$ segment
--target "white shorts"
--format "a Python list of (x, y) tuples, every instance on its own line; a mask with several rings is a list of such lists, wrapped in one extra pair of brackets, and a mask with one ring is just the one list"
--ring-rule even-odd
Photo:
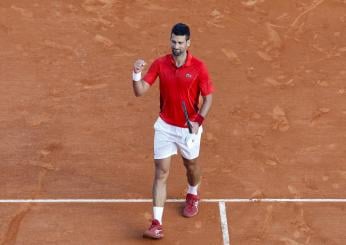
[(197, 134), (190, 134), (188, 128), (184, 128), (178, 127), (168, 124), (159, 117), (156, 121), (154, 125), (155, 132), (154, 137), (154, 159), (163, 159), (171, 156), (177, 154), (178, 150), (183, 157), (190, 160), (199, 157), (201, 135), (203, 131), (202, 125), (200, 126)]

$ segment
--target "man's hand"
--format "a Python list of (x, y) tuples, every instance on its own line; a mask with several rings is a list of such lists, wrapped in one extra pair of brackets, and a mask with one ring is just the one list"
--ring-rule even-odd
[(136, 97), (142, 96), (149, 88), (150, 86), (149, 84), (142, 80), (142, 72), (146, 64), (144, 60), (140, 59), (138, 59), (134, 64), (132, 74), (133, 86), (133, 90)]
[(197, 123), (198, 122), (190, 121), (192, 128), (192, 132), (193, 134), (197, 134), (198, 132), (199, 126), (201, 126)]
[(134, 67), (133, 71), (136, 73), (141, 73), (143, 71), (144, 67), (146, 64), (144, 60), (140, 59), (139, 59), (134, 63)]

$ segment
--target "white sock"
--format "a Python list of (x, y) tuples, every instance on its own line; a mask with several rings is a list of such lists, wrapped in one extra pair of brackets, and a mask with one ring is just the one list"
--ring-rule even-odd
[(188, 193), (195, 195), (197, 195), (198, 185), (194, 186), (192, 186), (188, 185)]
[(162, 220), (163, 212), (164, 207), (162, 207), (154, 206), (153, 209), (153, 218), (159, 221), (160, 223), (161, 224), (162, 224)]

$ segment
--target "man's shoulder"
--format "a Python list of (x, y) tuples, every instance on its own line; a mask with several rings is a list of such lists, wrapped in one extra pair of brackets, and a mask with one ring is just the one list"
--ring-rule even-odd
[(191, 65), (199, 67), (205, 67), (205, 62), (203, 61), (199, 58), (195, 56), (191, 55)]

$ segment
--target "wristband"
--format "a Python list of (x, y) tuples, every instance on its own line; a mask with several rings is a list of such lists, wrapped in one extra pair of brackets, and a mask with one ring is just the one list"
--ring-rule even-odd
[(141, 80), (141, 72), (137, 73), (136, 74), (133, 70), (132, 77), (133, 81), (137, 82)]
[(201, 126), (204, 120), (204, 117), (198, 113), (194, 119), (193, 121), (198, 123), (199, 125), (200, 126)]

